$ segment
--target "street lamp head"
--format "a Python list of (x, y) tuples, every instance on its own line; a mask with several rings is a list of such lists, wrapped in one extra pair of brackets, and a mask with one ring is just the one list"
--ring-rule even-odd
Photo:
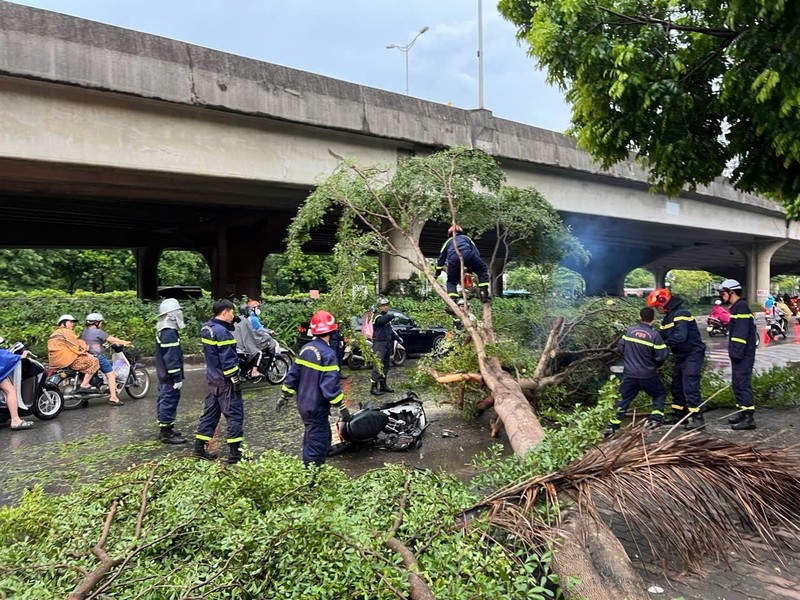
[(388, 49), (392, 49), (397, 48), (399, 47), (394, 44), (387, 44), (386, 47)]
[(422, 34), (429, 30), (429, 28), (426, 24), (426, 26), (424, 26), (419, 30), (419, 34)]

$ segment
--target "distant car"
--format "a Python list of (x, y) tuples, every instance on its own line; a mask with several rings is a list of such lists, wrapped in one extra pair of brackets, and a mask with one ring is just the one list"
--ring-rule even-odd
[[(400, 311), (393, 309), (389, 309), (389, 313), (394, 314), (396, 318), (391, 322), (394, 329), (403, 340), (403, 345), (409, 355), (420, 355), (433, 352), (437, 354), (441, 352), (447, 330), (439, 326), (433, 326), (424, 329), (419, 327), (413, 319)], [(296, 340), (298, 348), (309, 341), (312, 337), (308, 331), (309, 323), (307, 322), (298, 326), (298, 332)], [(361, 317), (351, 317), (351, 326), (358, 333), (361, 329)]]
[(160, 286), (157, 291), (159, 299), (168, 298), (173, 298), (179, 300), (202, 298), (202, 288), (199, 286), (192, 286), (186, 285), (184, 286)]

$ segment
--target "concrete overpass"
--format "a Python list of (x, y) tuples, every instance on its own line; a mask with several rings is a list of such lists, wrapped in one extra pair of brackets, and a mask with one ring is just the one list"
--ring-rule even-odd
[[(20, 247), (79, 247), (132, 248), (137, 255), (140, 294), (149, 298), (155, 293), (157, 260), (163, 249), (188, 248), (200, 250), (210, 262), (215, 295), (239, 294), (258, 295), (262, 263), (268, 253), (282, 250), (286, 225), (319, 177), (334, 170), (335, 162), (328, 150), (369, 163), (390, 164), (407, 155), (463, 144), (487, 150), (499, 160), (513, 185), (534, 185), (557, 208), (594, 256), (584, 273), (589, 291), (619, 292), (625, 273), (639, 265), (653, 269), (662, 279), (668, 268), (701, 268), (744, 280), (751, 295), (768, 287), (770, 273), (795, 272), (800, 254), (800, 233), (795, 223), (786, 223), (781, 207), (762, 198), (737, 192), (722, 181), (675, 199), (649, 193), (644, 171), (629, 162), (604, 171), (563, 135), (494, 117), (489, 110), (462, 110), (167, 39), (0, 1), (0, 207), (5, 225), (1, 245)], [(432, 255), (437, 252), (445, 228), (431, 224), (422, 232), (421, 245)], [(308, 250), (328, 252), (334, 242), (330, 229), (321, 230)], [(387, 261), (382, 277), (404, 276), (404, 262)]]

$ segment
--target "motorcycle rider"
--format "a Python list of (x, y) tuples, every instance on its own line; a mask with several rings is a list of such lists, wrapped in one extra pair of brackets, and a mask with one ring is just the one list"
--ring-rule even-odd
[(463, 229), (457, 224), (452, 224), (448, 230), (448, 238), (442, 246), (435, 268), (435, 277), (439, 276), (446, 266), (447, 272), (446, 290), (448, 295), (454, 299), (458, 297), (457, 287), (461, 281), (461, 259), (463, 259), (464, 272), (475, 272), (478, 277), (479, 294), (482, 302), (487, 303), (491, 299), (489, 287), (489, 273), (487, 265), (482, 259), (477, 248), (471, 239), (463, 233)]
[(87, 345), (89, 353), (98, 358), (100, 370), (106, 375), (110, 396), (108, 403), (113, 406), (121, 406), (124, 404), (119, 398), (117, 394), (116, 381), (116, 377), (111, 364), (104, 354), (103, 349), (103, 344), (107, 342), (111, 344), (120, 345), (126, 347), (131, 346), (131, 342), (110, 335), (101, 329), (101, 325), (104, 319), (102, 314), (98, 313), (91, 313), (86, 316), (85, 324), (80, 337)]
[(310, 333), (315, 337), (302, 347), (290, 368), (282, 388), (282, 394), (276, 410), (280, 410), (291, 397), (296, 397), (296, 404), (305, 427), (302, 450), (303, 463), (307, 467), (312, 464), (318, 467), (324, 464), (331, 447), (331, 428), (329, 423), (330, 407), (338, 408), (342, 420), (346, 422), (350, 420), (350, 413), (344, 402), (344, 397), (339, 382), (339, 370), (337, 353), (330, 345), (331, 332), (338, 330), (334, 317), (326, 311), (317, 311), (310, 320)]
[(228, 464), (237, 464), (241, 459), (240, 445), (243, 440), (243, 426), (244, 414), (238, 363), (235, 346), (236, 342), (232, 334), (234, 330), (234, 305), (230, 300), (224, 299), (214, 302), (212, 309), (215, 316), (201, 326), (201, 338), (206, 370), (206, 378), (208, 390), (195, 437), (194, 455), (205, 460), (214, 460), (218, 455), (208, 451), (207, 445), (213, 437), (221, 415), (226, 416), (227, 434), (227, 443), (229, 447)]
[(0, 349), (0, 391), (4, 392), (6, 405), (10, 418), (10, 423), (9, 428), (14, 431), (24, 430), (34, 427), (33, 422), (21, 419), (19, 415), (17, 392), (12, 380), (12, 376), (15, 370), (22, 359), (27, 358), (30, 353), (27, 349), (21, 354), (15, 354), (4, 349)]
[(779, 326), (783, 334), (787, 334), (788, 318), (792, 313), (790, 308), (780, 296), (776, 296), (775, 303), (773, 309), (774, 316), (778, 319)]
[(749, 306), (742, 296), (742, 288), (740, 283), (733, 279), (725, 279), (719, 287), (719, 293), (722, 301), (730, 306), (731, 321), (729, 335), (728, 351), (731, 362), (731, 386), (739, 411), (727, 420), (733, 430), (755, 430), (754, 412), (755, 408), (751, 381), (755, 358), (757, 335), (755, 320)]
[(91, 377), (99, 370), (99, 362), (97, 358), (88, 352), (86, 343), (78, 339), (74, 331), (74, 327), (77, 319), (69, 314), (63, 314), (58, 319), (57, 328), (49, 337), (47, 343), (49, 365), (54, 368), (70, 368), (83, 374), (83, 378), (76, 392), (90, 394), (98, 391), (90, 386)]
[(262, 362), (262, 354), (267, 353), (270, 365), (275, 355), (276, 341), (268, 334), (268, 330), (262, 325), (260, 329), (255, 329), (252, 323), (251, 317), (256, 316), (249, 302), (239, 306), (240, 319), (234, 325), (233, 337), (236, 341), (236, 352), (244, 355), (245, 359), (251, 366), (249, 377), (254, 379), (263, 375), (258, 369)]
[(705, 354), (705, 345), (702, 340), (696, 321), (688, 309), (683, 306), (683, 301), (679, 296), (673, 295), (667, 289), (657, 288), (649, 294), (646, 301), (647, 306), (654, 308), (660, 314), (664, 315), (659, 332), (674, 355), (673, 377), (670, 389), (672, 399), (673, 419), (669, 422), (676, 423), (689, 414), (691, 419), (685, 423), (684, 429), (691, 430), (705, 427), (700, 390), (701, 372)]
[(709, 315), (709, 319), (715, 319), (724, 325), (728, 325), (730, 321), (730, 313), (726, 309), (721, 306), (722, 302), (721, 300), (716, 300), (714, 307)]
[(158, 380), (158, 396), (156, 406), (160, 442), (167, 444), (183, 444), (187, 441), (174, 427), (184, 379), (184, 360), (179, 331), (185, 327), (182, 310), (178, 301), (172, 297), (162, 301), (159, 307), (156, 328), (155, 363)]
[[(373, 350), (377, 359), (371, 374), (371, 388), (370, 393), (374, 395), (381, 395), (385, 392), (391, 393), (395, 391), (387, 385), (387, 377), (391, 363), (393, 348), (395, 340), (402, 344), (402, 340), (393, 329), (391, 323), (395, 315), (389, 312), (389, 300), (385, 297), (380, 297), (377, 303), (379, 312), (373, 318)], [(379, 364), (383, 368), (379, 370)]]

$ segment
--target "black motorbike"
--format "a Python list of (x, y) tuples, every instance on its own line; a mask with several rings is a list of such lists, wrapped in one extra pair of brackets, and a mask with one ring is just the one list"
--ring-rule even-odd
[(767, 334), (771, 341), (780, 335), (785, 340), (787, 337), (787, 332), (788, 322), (786, 317), (781, 310), (774, 308), (772, 315), (767, 314), (766, 319)]
[[(359, 370), (365, 367), (370, 367), (371, 364), (364, 355), (356, 340), (348, 340), (342, 362), (348, 366), (352, 370)], [(393, 351), (391, 359), (392, 365), (397, 366), (402, 366), (405, 362), (407, 358), (407, 353), (404, 347), (397, 340), (393, 340)], [(369, 340), (365, 340), (369, 348), (372, 349), (372, 342)]]
[[(52, 384), (46, 380), (46, 368), (36, 360), (35, 354), (30, 354), (25, 358), (21, 359), (20, 364), (19, 383), (14, 379), (15, 375), (11, 375), (19, 397), (18, 407), (20, 416), (27, 416), (34, 415), (41, 420), (50, 420), (56, 418), (64, 408), (64, 398), (58, 387)], [(5, 395), (0, 391), (0, 423), (10, 420), (10, 414), (7, 407)], [(26, 348), (20, 341), (7, 348), (9, 352), (21, 355)]]
[[(272, 385), (280, 385), (285, 380), (293, 358), (293, 353), (284, 347), (276, 340), (275, 354), (273, 355), (263, 352), (259, 355), (248, 358), (244, 354), (238, 353), (240, 373), (240, 380), (245, 384), (251, 383), (254, 384), (261, 383), (264, 379)], [(256, 361), (258, 361), (257, 369), (260, 375), (252, 378), (251, 371)]]
[(339, 421), (335, 426), (338, 440), (334, 439), (329, 455), (333, 456), (348, 450), (356, 450), (367, 447), (391, 451), (404, 451), (422, 447), (423, 435), (429, 424), (421, 401), (414, 392), (408, 391), (401, 399), (383, 404), (377, 409), (368, 404), (353, 414), (349, 422)]
[[(140, 399), (146, 396), (150, 388), (151, 382), (149, 373), (144, 365), (139, 360), (139, 354), (133, 350), (117, 345), (112, 345), (111, 362), (116, 378), (116, 386), (118, 396), (124, 389), (128, 396), (134, 399)], [(83, 393), (79, 390), (83, 374), (68, 367), (53, 369), (48, 369), (48, 382), (56, 386), (63, 393), (65, 409), (83, 408), (87, 406), (90, 399), (109, 396), (109, 390), (105, 374), (98, 370), (92, 377), (90, 381), (93, 391), (89, 393)]]
[(716, 318), (708, 317), (707, 320), (707, 331), (709, 336), (713, 337), (716, 335), (728, 336), (728, 325)]

